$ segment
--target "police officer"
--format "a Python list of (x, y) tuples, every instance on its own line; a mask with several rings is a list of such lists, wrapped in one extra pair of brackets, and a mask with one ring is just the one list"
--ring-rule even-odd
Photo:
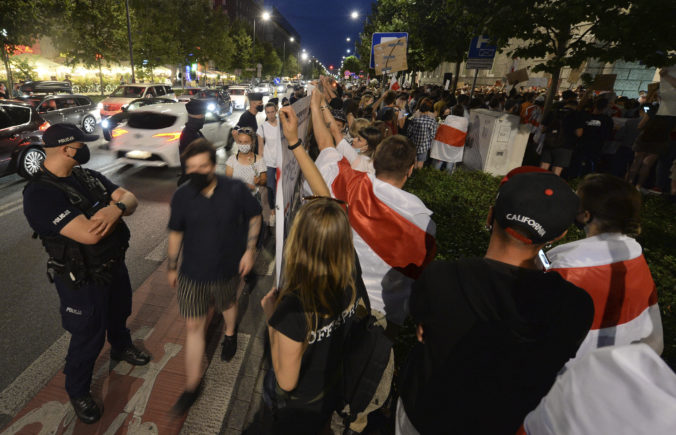
[[(188, 115), (188, 119), (181, 133), (179, 140), (179, 157), (190, 143), (199, 138), (203, 138), (204, 136), (200, 129), (204, 126), (207, 108), (207, 104), (205, 100), (195, 99), (191, 99), (185, 104)], [(181, 166), (182, 170), (177, 184), (180, 185), (184, 183), (187, 179), (185, 172), (185, 163), (181, 157)]]
[(72, 334), (64, 370), (66, 377), (65, 386), (76, 414), (81, 421), (90, 424), (99, 420), (103, 410), (91, 397), (90, 386), (94, 365), (107, 337), (111, 345), (111, 358), (135, 365), (146, 365), (150, 360), (150, 356), (133, 345), (125, 322), (131, 311), (132, 290), (124, 258), (129, 239), (129, 230), (121, 218), (134, 212), (139, 202), (132, 193), (116, 185), (99, 173), (82, 167), (90, 158), (89, 149), (84, 142), (94, 140), (97, 136), (86, 135), (74, 124), (55, 124), (47, 129), (43, 136), (46, 155), (42, 168), (24, 189), (24, 214), (48, 253), (47, 274), (56, 287), (60, 300), (60, 309), (63, 327)]

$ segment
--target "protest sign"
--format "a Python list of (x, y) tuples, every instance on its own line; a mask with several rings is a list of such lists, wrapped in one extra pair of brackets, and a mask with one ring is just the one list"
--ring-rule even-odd
[(547, 77), (532, 77), (527, 80), (526, 86), (536, 87), (539, 88), (543, 88), (547, 87), (550, 79)]
[(512, 85), (522, 82), (524, 82), (528, 81), (529, 77), (528, 76), (527, 69), (524, 68), (513, 72), (508, 73), (506, 77), (508, 81), (509, 84)]
[(597, 74), (590, 88), (591, 90), (602, 91), (614, 91), (614, 85), (616, 78), (616, 74)]
[[(656, 93), (659, 89), (660, 105), (657, 114), (663, 116), (676, 116), (676, 87), (665, 77), (668, 76), (671, 78), (676, 79), (676, 67), (673, 66), (664, 68), (659, 72), (663, 73), (657, 86)], [(648, 87), (648, 100), (650, 103), (650, 84)]]
[[(289, 232), (294, 217), (301, 204), (301, 189), (302, 179), (298, 163), (292, 151), (288, 149), (288, 142), (282, 133), (281, 139), (282, 165), (277, 174), (277, 187), (275, 204), (276, 218), (275, 234), (276, 238), (276, 281), (280, 287), (279, 279), (281, 275), (282, 257), (285, 239)], [(308, 96), (295, 102), (292, 106), (298, 118), (298, 137), (302, 140), (305, 147), (310, 117), (310, 97)]]
[(376, 74), (395, 73), (393, 72), (403, 71), (408, 69), (407, 62), (407, 38), (402, 37), (396, 39), (390, 40), (374, 46), (374, 61)]

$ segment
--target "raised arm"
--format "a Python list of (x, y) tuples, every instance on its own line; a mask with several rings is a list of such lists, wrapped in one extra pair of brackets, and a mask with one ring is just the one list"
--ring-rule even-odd
[(315, 139), (316, 140), (320, 151), (326, 148), (335, 146), (333, 139), (324, 119), (321, 107), (323, 103), (323, 98), (322, 93), (315, 88), (312, 93), (311, 100), (312, 125), (314, 133)]
[[(330, 191), (318, 169), (308, 154), (303, 146), (297, 146), (292, 151), (299, 164), (300, 168), (314, 195), (331, 197)], [(292, 146), (298, 142), (298, 119), (292, 107), (287, 106), (280, 109), (280, 118), (284, 135), (289, 145)], [(328, 135), (328, 131), (324, 125), (324, 132)], [(318, 124), (323, 124), (319, 121)]]

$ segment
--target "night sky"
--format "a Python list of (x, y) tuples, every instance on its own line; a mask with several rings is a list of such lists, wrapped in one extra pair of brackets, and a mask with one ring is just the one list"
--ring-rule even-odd
[[(275, 6), (295, 28), (302, 37), (302, 48), (306, 49), (311, 56), (316, 56), (328, 69), (331, 64), (337, 69), (340, 65), (342, 56), (354, 54), (355, 41), (363, 27), (364, 19), (371, 10), (371, 4), (375, 0), (266, 0), (265, 5), (270, 6)], [(353, 10), (359, 11), (359, 17), (356, 21), (349, 16)], [(347, 37), (351, 38), (350, 42), (345, 41)], [(345, 52), (349, 47), (350, 53)]]

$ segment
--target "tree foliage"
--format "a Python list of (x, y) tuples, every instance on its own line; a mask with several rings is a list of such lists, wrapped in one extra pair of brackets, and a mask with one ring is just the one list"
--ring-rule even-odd
[(355, 56), (349, 56), (344, 59), (343, 64), (340, 70), (340, 75), (343, 76), (346, 70), (351, 72), (355, 72), (357, 73), (362, 70), (361, 67), (362, 65), (359, 59)]

